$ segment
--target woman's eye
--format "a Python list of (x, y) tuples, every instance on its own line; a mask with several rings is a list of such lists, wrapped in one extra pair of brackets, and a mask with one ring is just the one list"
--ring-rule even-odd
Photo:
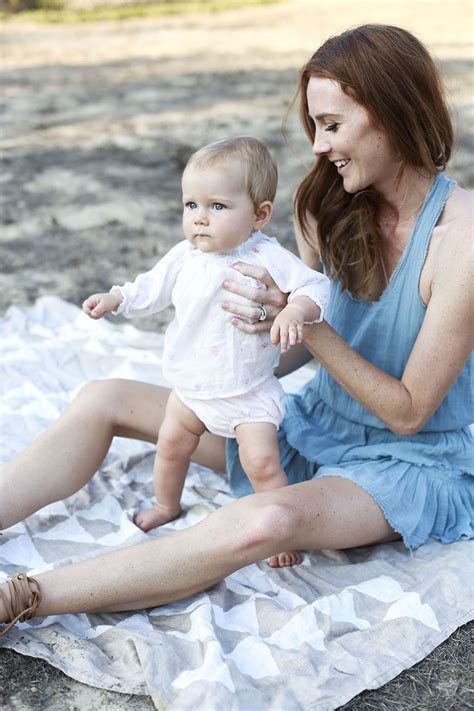
[(213, 203), (213, 205), (212, 207), (216, 210), (221, 210), (225, 209), (225, 205), (224, 205), (221, 203)]
[(327, 125), (324, 130), (326, 131), (330, 131), (334, 132), (338, 130), (339, 124), (337, 123), (333, 123), (328, 125)]

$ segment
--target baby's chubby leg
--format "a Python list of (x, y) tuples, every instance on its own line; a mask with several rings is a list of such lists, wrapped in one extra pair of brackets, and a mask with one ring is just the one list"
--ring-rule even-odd
[[(257, 492), (283, 487), (288, 484), (286, 475), (281, 467), (279, 454), (277, 430), (272, 423), (243, 423), (237, 426), (235, 431), (239, 449), (239, 456), (243, 469)], [(298, 551), (282, 552), (270, 558), (268, 563), (272, 567), (282, 567), (294, 565), (302, 561)]]
[(154, 507), (144, 510), (135, 516), (134, 521), (144, 532), (177, 518), (181, 512), (180, 502), (185, 479), (188, 469), (191, 456), (198, 445), (200, 436), (205, 432), (205, 426), (192, 410), (182, 403), (174, 391), (169, 396), (163, 422), (160, 429), (153, 471), (154, 489), (157, 502)]

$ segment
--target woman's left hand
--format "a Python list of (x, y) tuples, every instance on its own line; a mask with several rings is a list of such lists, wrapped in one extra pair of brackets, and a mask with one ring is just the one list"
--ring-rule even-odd
[(278, 287), (265, 268), (249, 264), (238, 262), (232, 267), (245, 276), (252, 277), (264, 286), (254, 287), (231, 280), (226, 280), (223, 285), (226, 290), (246, 298), (255, 303), (255, 306), (228, 301), (221, 304), (222, 309), (236, 315), (232, 320), (232, 324), (240, 330), (249, 333), (269, 331), (275, 318), (286, 305), (288, 295), (280, 291)]

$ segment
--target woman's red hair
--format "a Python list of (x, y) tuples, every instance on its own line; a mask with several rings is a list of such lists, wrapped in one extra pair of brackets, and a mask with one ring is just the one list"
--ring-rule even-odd
[[(402, 166), (409, 165), (426, 175), (434, 175), (445, 168), (452, 150), (453, 132), (442, 83), (434, 62), (424, 45), (410, 33), (400, 28), (382, 25), (365, 25), (326, 40), (302, 69), (299, 83), (301, 120), (309, 140), (314, 143), (315, 126), (308, 114), (306, 91), (310, 77), (324, 77), (338, 82), (342, 90), (364, 106), (376, 124), (384, 130)], [(343, 288), (364, 292), (371, 284), (380, 259), (380, 234), (377, 217), (381, 202), (380, 197), (371, 186), (355, 194), (347, 193), (334, 165), (322, 156), (298, 186), (295, 202), (295, 216), (304, 236), (310, 245), (317, 246), (329, 275), (340, 280)], [(313, 235), (308, 219), (311, 215), (318, 224), (318, 235)], [(355, 270), (364, 278), (355, 283)]]

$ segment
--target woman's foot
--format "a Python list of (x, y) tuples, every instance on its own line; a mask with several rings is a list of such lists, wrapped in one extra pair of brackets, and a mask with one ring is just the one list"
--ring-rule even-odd
[(153, 507), (140, 512), (134, 517), (134, 522), (142, 531), (146, 532), (154, 528), (165, 524), (177, 518), (181, 513), (181, 507), (166, 507), (158, 504)]
[(0, 623), (7, 623), (0, 625), (0, 636), (4, 636), (16, 622), (28, 620), (34, 616), (41, 601), (41, 593), (37, 580), (29, 577), (25, 574), (21, 573), (7, 580), (5, 584), (0, 585)]
[(6, 582), (1, 584), (0, 585), (0, 624), (5, 623), (9, 620), (9, 615), (7, 611), (7, 600), (10, 604), (10, 594), (8, 586)]
[(291, 551), (289, 552), (285, 552), (272, 556), (268, 561), (269, 566), (275, 568), (286, 567), (295, 565), (300, 563), (302, 559), (300, 555), (297, 551)]

